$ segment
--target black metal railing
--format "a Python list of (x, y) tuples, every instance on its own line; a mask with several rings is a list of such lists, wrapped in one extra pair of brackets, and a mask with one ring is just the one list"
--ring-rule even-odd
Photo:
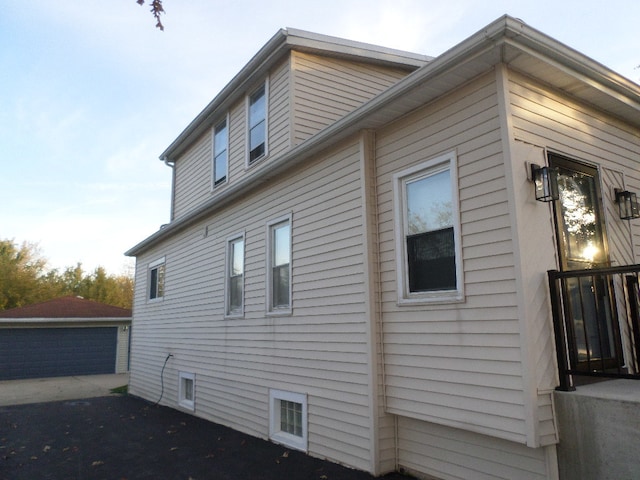
[(603, 377), (640, 379), (640, 286), (639, 282), (640, 264), (618, 267), (595, 268), (586, 270), (561, 271), (549, 270), (548, 274), (560, 383), (559, 390), (569, 391), (575, 389), (573, 376)]

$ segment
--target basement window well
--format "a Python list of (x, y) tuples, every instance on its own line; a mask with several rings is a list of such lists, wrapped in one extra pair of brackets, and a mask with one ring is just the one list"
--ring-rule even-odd
[(178, 396), (179, 394), (178, 402), (180, 406), (190, 410), (195, 410), (195, 374), (187, 372), (179, 372), (179, 387)]
[(305, 394), (296, 393), (278, 390), (270, 390), (270, 439), (275, 442), (282, 444), (301, 451), (307, 451), (307, 398)]

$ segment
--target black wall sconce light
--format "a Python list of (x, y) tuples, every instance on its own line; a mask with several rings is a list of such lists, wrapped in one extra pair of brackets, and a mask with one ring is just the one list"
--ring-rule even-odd
[(558, 172), (556, 168), (545, 166), (540, 166), (535, 164), (531, 164), (531, 178), (534, 183), (535, 189), (535, 197), (537, 201), (546, 202), (558, 200), (559, 196), (558, 192), (557, 177)]
[(625, 220), (640, 218), (640, 211), (636, 193), (625, 190), (614, 189), (616, 203), (618, 203), (620, 219)]

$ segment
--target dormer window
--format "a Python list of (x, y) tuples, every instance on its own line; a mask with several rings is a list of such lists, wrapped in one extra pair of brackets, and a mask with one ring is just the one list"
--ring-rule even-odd
[(249, 96), (248, 105), (248, 137), (249, 153), (248, 162), (251, 164), (266, 155), (267, 122), (266, 83), (262, 85)]

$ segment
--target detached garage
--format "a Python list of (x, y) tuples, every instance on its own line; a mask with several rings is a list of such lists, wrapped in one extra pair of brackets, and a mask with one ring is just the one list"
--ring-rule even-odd
[(8, 310), (0, 311), (0, 380), (120, 373), (128, 372), (131, 310), (104, 304), (79, 297), (68, 296), (41, 303)]

